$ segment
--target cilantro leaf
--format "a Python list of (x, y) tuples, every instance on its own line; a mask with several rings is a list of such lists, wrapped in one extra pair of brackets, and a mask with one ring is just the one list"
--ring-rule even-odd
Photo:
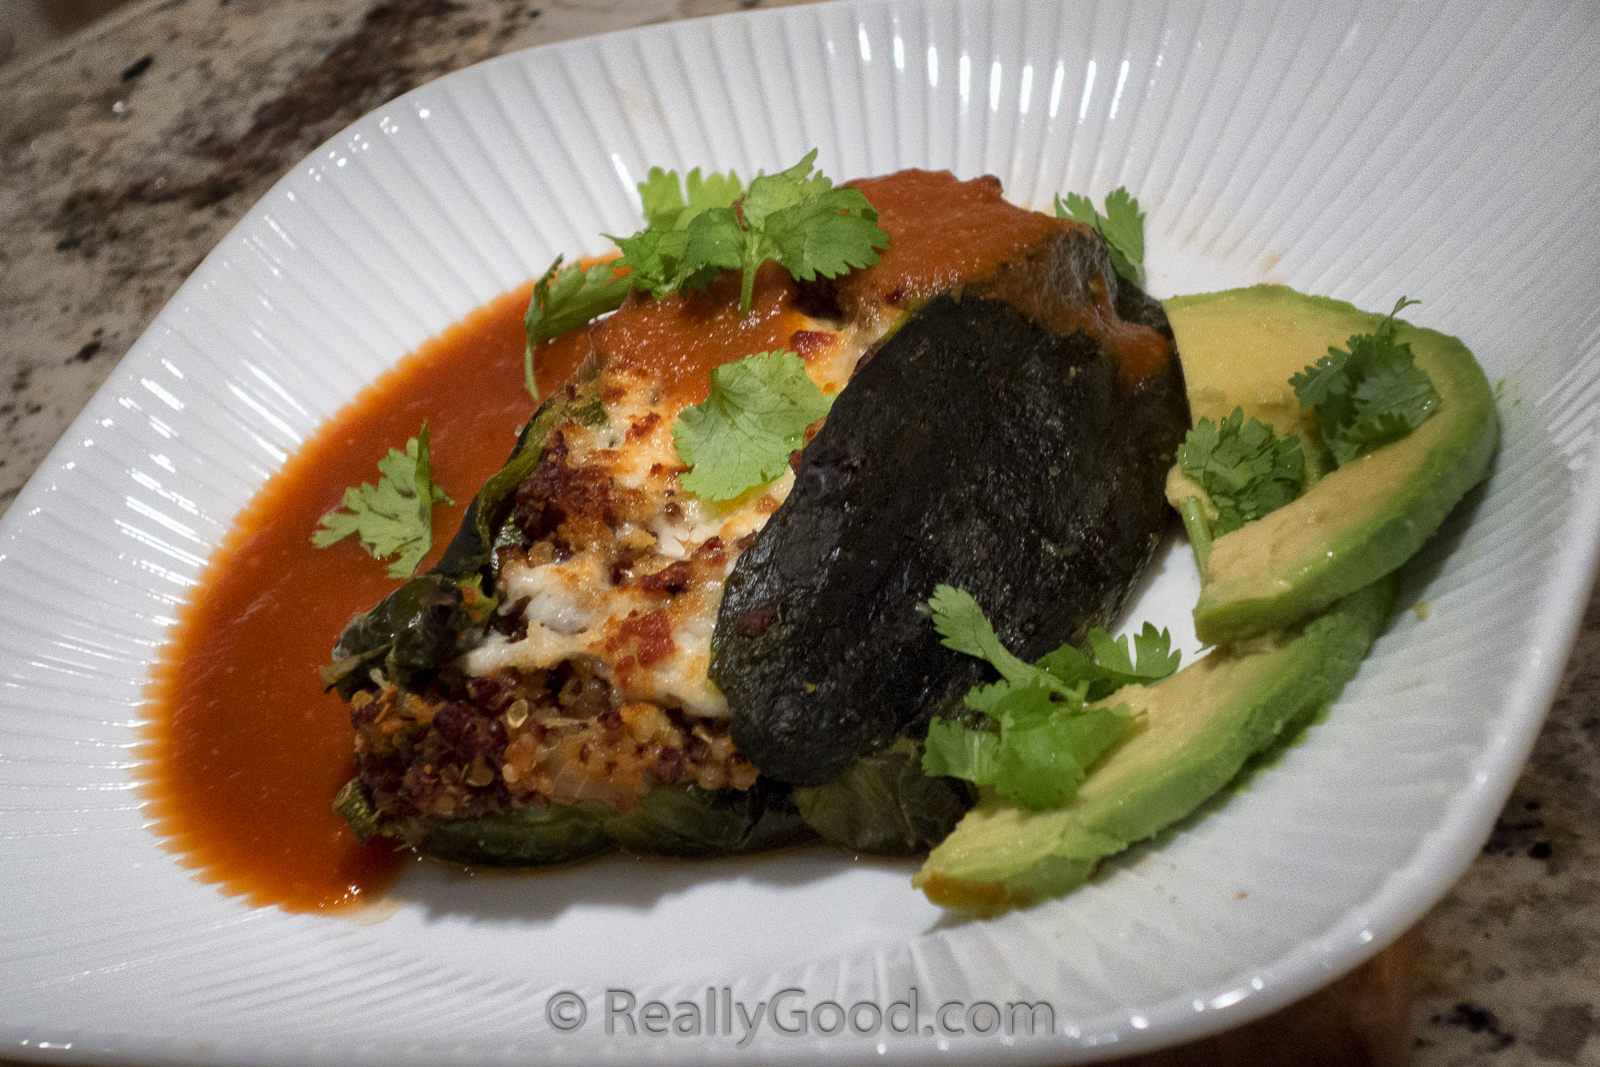
[(1088, 768), (1105, 752), (1128, 736), (1132, 728), (1132, 719), (1124, 706), (1117, 708), (1091, 708), (1074, 715), (1055, 714), (1033, 725), (1002, 730), (999, 773), (993, 783), (998, 794), (1030, 810), (1046, 810), (1059, 807), (1070, 801), (1087, 775)]
[(1354, 444), (1357, 450), (1369, 450), (1377, 445), (1403, 437), (1422, 423), (1439, 405), (1439, 397), (1427, 373), (1409, 361), (1402, 365), (1388, 364), (1377, 367), (1357, 384), (1352, 394), (1357, 418), (1341, 435), (1342, 440)]
[(1147, 621), (1141, 631), (1133, 636), (1133, 656), (1129, 651), (1129, 639), (1126, 634), (1113, 640), (1105, 631), (1098, 628), (1091, 630), (1088, 637), (1099, 673), (1090, 690), (1090, 699), (1096, 699), (1129, 684), (1149, 684), (1169, 676), (1177, 670), (1182, 653), (1172, 651), (1170, 633), (1165, 629), (1158, 631)]
[(1329, 355), (1320, 358), (1290, 379), (1302, 407), (1314, 407), (1325, 404), (1336, 397), (1344, 397), (1349, 393), (1351, 385), (1347, 366), (1351, 353), (1329, 347)]
[(1070, 683), (1059, 680), (1017, 657), (1004, 647), (976, 600), (964, 590), (940, 584), (928, 602), (934, 625), (945, 647), (986, 661), (997, 670), (1005, 681), (1015, 686), (1040, 685), (1067, 695)]
[(1069, 218), (1098, 230), (1099, 214), (1090, 198), (1074, 193), (1068, 193), (1064, 202), (1058, 193), (1055, 198), (1055, 210), (1057, 218)]
[(688, 287), (702, 291), (723, 270), (736, 269), (742, 265), (747, 238), (738, 221), (737, 214), (732, 207), (717, 207), (700, 213), (684, 234), (684, 247), (678, 267), (675, 288)]
[(681, 487), (711, 501), (732, 499), (751, 487), (769, 482), (784, 473), (791, 453), (802, 446), (805, 428), (828, 412), (833, 402), (808, 378), (803, 361), (793, 353), (781, 350), (752, 355), (712, 369), (710, 392), (705, 402), (683, 410), (672, 427), (679, 458), (692, 469), (680, 478)]
[(645, 229), (629, 237), (611, 237), (623, 253), (615, 267), (628, 270), (629, 284), (660, 298), (673, 291), (702, 290), (723, 270), (742, 270), (741, 313), (749, 313), (757, 269), (770, 258), (782, 264), (797, 280), (830, 277), (879, 262), (878, 251), (888, 247), (888, 235), (877, 226), (877, 215), (864, 195), (854, 189), (834, 189), (828, 177), (813, 171), (816, 149), (794, 166), (773, 175), (759, 175), (745, 189), (734, 173), (701, 177), (693, 170), (681, 188), (676, 173), (653, 169), (639, 188), (647, 222)]
[(1002, 681), (970, 690), (964, 703), (985, 715), (994, 729), (974, 729), (954, 720), (935, 719), (930, 725), (923, 763), (925, 774), (960, 777), (981, 785), (993, 785), (1002, 796), (1034, 811), (1059, 806), (1072, 799), (1092, 763), (1131, 732), (1133, 720), (1126, 707), (1084, 707), (1087, 700), (1100, 700), (1125, 684), (1150, 682), (1167, 676), (1177, 668), (1181, 654), (1172, 652), (1170, 634), (1147, 623), (1130, 648), (1126, 636), (1113, 641), (1102, 629), (1091, 631), (1092, 657), (1066, 643), (1031, 665), (1005, 649), (973, 597), (962, 590), (941, 584), (928, 603), (936, 629), (947, 648), (986, 660), (1002, 675)]
[(1144, 213), (1140, 212), (1137, 201), (1122, 186), (1107, 196), (1106, 211), (1097, 228), (1113, 250), (1113, 262), (1119, 274), (1138, 285), (1142, 285), (1145, 277), (1143, 266), (1144, 248)]
[(1106, 197), (1106, 214), (1100, 214), (1087, 197), (1069, 193), (1064, 202), (1058, 194), (1055, 199), (1056, 217), (1070, 218), (1093, 228), (1104, 240), (1114, 268), (1119, 276), (1136, 285), (1144, 285), (1144, 213), (1140, 212), (1137, 200), (1128, 193), (1125, 187), (1120, 187)]
[(784, 265), (797, 280), (808, 281), (818, 276), (831, 277), (880, 262), (874, 249), (887, 247), (887, 238), (876, 222), (876, 214), (864, 194), (854, 188), (826, 189), (814, 197), (767, 216), (764, 227), (771, 258)]
[(1182, 653), (1172, 652), (1170, 633), (1147, 624), (1134, 638), (1134, 659), (1130, 656), (1127, 636), (1112, 640), (1104, 630), (1095, 627), (1088, 635), (1093, 657), (1066, 643), (1029, 665), (1005, 648), (974, 598), (967, 591), (940, 584), (928, 603), (934, 625), (945, 647), (989, 662), (1000, 674), (1003, 681), (971, 690), (966, 699), (967, 706), (992, 714), (1010, 687), (1040, 686), (1067, 700), (1081, 702), (1100, 698), (1129, 683), (1158, 681), (1176, 671)]
[(1147, 621), (1142, 631), (1133, 637), (1134, 651), (1130, 657), (1127, 635), (1112, 640), (1104, 630), (1097, 628), (1090, 631), (1088, 638), (1093, 653), (1092, 657), (1069, 644), (1064, 644), (1035, 662), (1039, 668), (1069, 685), (1081, 688), (1084, 700), (1099, 700), (1128, 684), (1148, 684), (1166, 677), (1177, 669), (1182, 653), (1170, 651), (1171, 638), (1168, 630), (1158, 631)]
[(1297, 436), (1278, 437), (1272, 428), (1253, 418), (1245, 423), (1242, 408), (1238, 407), (1219, 424), (1203, 417), (1189, 432), (1177, 451), (1180, 471), (1200, 485), (1218, 514), (1210, 528), (1211, 536), (1221, 536), (1294, 500), (1305, 486), (1304, 456)]
[[(698, 167), (689, 172), (686, 179), (687, 197), (687, 208), (693, 215), (710, 208), (730, 208), (743, 196), (745, 188), (735, 172), (731, 170), (725, 175), (711, 172), (702, 181)], [(680, 225), (686, 225), (689, 219), (680, 217)]]
[(1303, 407), (1314, 408), (1321, 437), (1338, 464), (1347, 463), (1368, 451), (1409, 434), (1436, 410), (1441, 400), (1426, 372), (1416, 366), (1409, 343), (1395, 341), (1398, 313), (1415, 302), (1402, 296), (1374, 333), (1350, 336), (1347, 351), (1330, 347), (1328, 354), (1289, 379)]
[(968, 728), (953, 720), (935, 719), (930, 725), (924, 749), (923, 768), (925, 775), (958, 777), (980, 785), (992, 785), (1000, 795), (1030, 810), (1047, 810), (1070, 802), (1094, 761), (1128, 736), (1134, 723), (1125, 705), (1070, 710), (1042, 686), (1011, 687), (993, 715), (999, 731)]
[(378, 463), (380, 477), (376, 485), (366, 483), (345, 490), (341, 507), (324, 514), (310, 539), (317, 548), (325, 548), (354, 533), (376, 559), (399, 555), (386, 569), (391, 578), (402, 579), (411, 576), (432, 545), (431, 510), (437, 503), (453, 504), (454, 500), (431, 480), (429, 432), (425, 421), (418, 436), (407, 441), (404, 452), (392, 448)]
[(559, 256), (536, 283), (524, 321), (526, 334), (525, 363), (525, 384), (531, 396), (537, 401), (538, 393), (533, 366), (533, 350), (538, 343), (558, 336), (620, 306), (631, 287), (625, 278), (618, 276), (612, 262), (600, 262), (585, 268), (578, 262), (562, 268), (563, 257)]
[(999, 773), (1001, 738), (998, 731), (968, 729), (956, 720), (934, 719), (930, 724), (925, 743), (922, 767), (925, 775), (957, 777), (982, 785), (993, 784)]
[[(648, 173), (646, 180), (637, 184), (641, 200), (642, 211), (649, 225), (670, 229), (675, 227), (678, 216), (686, 206), (685, 198), (676, 173), (666, 171), (659, 167), (652, 167)], [(698, 175), (698, 169), (692, 173)]]
[(680, 288), (684, 280), (680, 275), (679, 268), (688, 240), (687, 235), (680, 230), (650, 228), (626, 238), (609, 235), (622, 253), (615, 262), (616, 266), (627, 271), (626, 278), (631, 288), (649, 292), (658, 299)]
[(745, 237), (733, 208), (716, 207), (693, 214), (693, 224), (684, 229), (651, 226), (631, 237), (613, 238), (622, 253), (615, 265), (627, 269), (629, 283), (635, 288), (648, 291), (658, 300), (675, 291), (704, 290), (722, 270), (741, 266)]
[(639, 189), (647, 224), (646, 229), (628, 238), (611, 237), (623, 253), (615, 265), (628, 270), (630, 286), (649, 291), (658, 299), (671, 292), (692, 289), (703, 290), (721, 270), (739, 267), (744, 238), (733, 208), (745, 193), (736, 172), (713, 173), (703, 179), (697, 167), (681, 183), (677, 173), (653, 167)]
[(797, 164), (774, 175), (759, 174), (751, 183), (742, 207), (746, 224), (753, 228), (760, 228), (769, 216), (801, 204), (826, 192), (831, 188), (831, 181), (820, 173), (813, 174), (813, 164), (819, 150), (813, 149)]
[[(1165, 663), (1150, 662), (1164, 657), (1166, 649), (1170, 646), (1170, 636), (1164, 639), (1147, 621), (1142, 634), (1136, 636), (1135, 654), (1130, 654), (1128, 636), (1124, 635), (1114, 640), (1103, 630), (1092, 630), (1089, 640), (1098, 665), (1108, 671), (1128, 677), (1164, 677), (1171, 673), (1171, 669), (1164, 669)], [(1143, 672), (1135, 661), (1137, 655), (1144, 655), (1146, 661)], [(1150, 655), (1152, 645), (1161, 650), (1154, 655)]]
[(695, 216), (711, 208), (731, 208), (745, 192), (736, 172), (730, 171), (725, 175), (714, 172), (702, 178), (699, 168), (691, 170), (681, 186), (677, 174), (655, 167), (650, 170), (646, 180), (638, 185), (645, 218), (653, 228), (684, 230)]
[(1104, 692), (1095, 692), (1096, 697), (1111, 692), (1111, 688), (1097, 687), (1095, 683), (1101, 679), (1101, 674), (1094, 658), (1070, 644), (1064, 644), (1036, 661), (1036, 667), (1068, 686), (1082, 689), (1087, 700), (1089, 691), (1102, 688)]

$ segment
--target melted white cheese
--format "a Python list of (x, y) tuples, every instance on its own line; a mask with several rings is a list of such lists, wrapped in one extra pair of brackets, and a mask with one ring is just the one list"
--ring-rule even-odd
[[(737, 558), (740, 540), (759, 531), (793, 488), (793, 472), (726, 502), (705, 501), (680, 489), (676, 472), (680, 465), (670, 427), (683, 406), (646, 378), (619, 375), (609, 378), (605, 425), (587, 428), (568, 423), (564, 430), (569, 464), (603, 469), (615, 486), (646, 494), (649, 517), (641, 522), (625, 522), (614, 531), (614, 542), (634, 553), (633, 575), (648, 575), (680, 560), (690, 560), (697, 577), (688, 591), (669, 598), (647, 592), (633, 580), (613, 585), (609, 562), (600, 550), (580, 550), (564, 560), (535, 565), (513, 558), (503, 564), (496, 593), (503, 605), (526, 601), (527, 636), (515, 642), (494, 634), (461, 659), (467, 673), (480, 676), (501, 667), (550, 668), (576, 656), (591, 655), (623, 701), (647, 701), (705, 718), (726, 718), (728, 704), (707, 677), (711, 639), (721, 598), (721, 584)], [(863, 352), (881, 331), (851, 328), (807, 361), (807, 372), (824, 392), (837, 392), (848, 380)], [(627, 658), (625, 642), (619, 649), (618, 628), (630, 619), (663, 610), (670, 625), (672, 652), (646, 665)], [(723, 567), (690, 558), (713, 537), (721, 539)]]

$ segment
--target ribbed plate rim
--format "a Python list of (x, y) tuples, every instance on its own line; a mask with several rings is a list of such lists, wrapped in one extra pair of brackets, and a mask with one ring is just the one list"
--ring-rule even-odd
[[(1188, 1007), (1175, 1001), (1153, 1006), (1146, 1027), (1128, 1027), (1117, 1037), (1117, 1052), (1125, 1055), (1196, 1037), (1264, 1015), (1287, 1004), (1362, 962), (1403, 933), (1472, 862), (1512, 787), (1552, 700), (1600, 559), (1600, 440), (1591, 440), (1576, 462), (1571, 506), (1541, 594), (1545, 607), (1534, 624), (1532, 643), (1540, 656), (1525, 664), (1511, 700), (1502, 708), (1494, 741), (1472, 761), (1477, 776), (1405, 866), (1391, 873), (1371, 897), (1352, 906), (1335, 924), (1260, 970), (1267, 987), (1229, 1013), (1184, 1014)], [(233, 236), (259, 220), (294, 175), (292, 169), (245, 215), (178, 290), (59, 441), (0, 522), (0, 542), (25, 539), (39, 514), (49, 514), (50, 479), (86, 431), (113, 410), (118, 385), (153, 367), (155, 338), (183, 305), (219, 276), (218, 262)], [(13, 1055), (55, 1059), (84, 1055), (129, 1062), (254, 1062), (292, 1049), (187, 1049), (177, 1034), (156, 1040), (84, 1029), (50, 1039), (69, 1042), (70, 1053), (29, 1043), (41, 1037), (22, 1023), (0, 1024), (0, 1045)], [(479, 68), (525, 63), (530, 53), (555, 56), (590, 46), (598, 37), (540, 46), (487, 61)], [(817, 8), (793, 8), (718, 16), (775, 25)], [(344, 1053), (366, 1060), (373, 1051), (306, 1046), (292, 1051), (318, 1061), (334, 1062)], [(1005, 1057), (974, 1045), (956, 1045), (946, 1054), (952, 1062), (989, 1062)], [(828, 8), (891, 7), (893, 0), (835, 0)], [(370, 114), (328, 140), (312, 157), (375, 119)], [(673, 32), (671, 25), (619, 31), (602, 38)], [(1060, 1049), (1037, 1057), (1039, 1063), (1068, 1051)]]

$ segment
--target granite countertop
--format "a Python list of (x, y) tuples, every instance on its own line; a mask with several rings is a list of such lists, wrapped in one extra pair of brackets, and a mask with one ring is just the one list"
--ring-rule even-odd
[[(47, 52), (0, 68), (0, 305), (0, 458), (0, 508), (9, 503), (67, 425), (191, 270), (286, 169), (323, 139), (378, 104), (433, 77), (505, 51), (612, 29), (739, 9), (785, 6), (784, 0), (391, 0), (149, 0), (130, 6)], [(1463, 879), (1401, 945), (1418, 985), (1412, 1013), (1412, 1061), (1425, 1066), (1482, 1062), (1600, 1064), (1600, 600), (1592, 600), (1549, 720), (1488, 845)]]

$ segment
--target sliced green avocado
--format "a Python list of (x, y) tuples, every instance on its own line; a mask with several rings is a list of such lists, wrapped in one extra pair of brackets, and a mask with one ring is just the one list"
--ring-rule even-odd
[(912, 882), (935, 903), (986, 917), (1071, 890), (1087, 878), (1101, 858), (1120, 851), (1186, 816), (1233, 778), (1250, 756), (1269, 746), (1285, 728), (1331, 703), (1356, 671), (1386, 621), (1396, 594), (1398, 580), (1391, 575), (1342, 599), (1321, 614), (1251, 650), (1217, 649), (1153, 687), (1127, 686), (1105, 700), (1106, 705), (1125, 703), (1145, 720), (1140, 731), (1093, 769), (1070, 804), (1058, 810), (1034, 813), (1007, 803), (986, 789), (978, 804), (933, 852)]
[(1288, 379), (1335, 347), (1344, 348), (1351, 335), (1373, 332), (1385, 318), (1331, 299), (1304, 295), (1282, 286), (1264, 286), (1170, 299), (1163, 304), (1176, 335), (1194, 419), (1227, 417), (1236, 406), (1282, 433), (1299, 435), (1312, 474), (1328, 471), (1294, 502), (1213, 541), (1195, 614), (1196, 632), (1203, 642), (1221, 644), (1243, 640), (1286, 626), (1395, 570), (1421, 546), (1469, 489), (1484, 478), (1500, 437), (1490, 384), (1469, 351), (1455, 338), (1399, 322), (1395, 340), (1410, 343), (1416, 365), (1428, 373), (1441, 400), (1436, 413), (1409, 435), (1334, 469), (1316, 431), (1314, 413), (1300, 407)]

